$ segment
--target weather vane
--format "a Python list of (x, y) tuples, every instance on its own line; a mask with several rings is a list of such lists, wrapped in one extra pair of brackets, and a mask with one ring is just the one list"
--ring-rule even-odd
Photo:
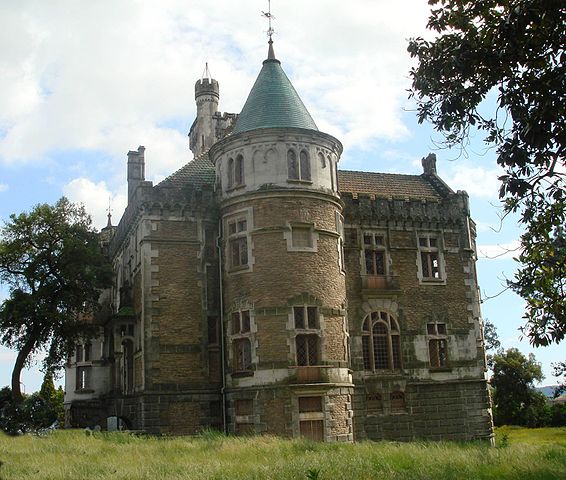
[(262, 16), (263, 16), (268, 19), (269, 24), (269, 28), (268, 29), (267, 34), (270, 40), (271, 40), (274, 30), (272, 27), (272, 20), (275, 20), (275, 17), (272, 15), (270, 5), (272, 0), (268, 0), (268, 12), (263, 12), (262, 10)]
[(108, 221), (107, 226), (112, 226), (111, 223), (111, 218), (112, 214), (110, 213), (114, 210), (111, 207), (112, 198), (110, 195), (108, 201), (107, 215)]

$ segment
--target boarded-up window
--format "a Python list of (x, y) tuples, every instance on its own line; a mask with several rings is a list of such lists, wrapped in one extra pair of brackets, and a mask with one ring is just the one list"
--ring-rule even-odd
[(366, 397), (366, 411), (368, 415), (375, 415), (383, 413), (383, 405), (382, 398), (381, 394), (368, 394)]
[(238, 416), (248, 415), (252, 415), (253, 413), (253, 400), (251, 399), (241, 399), (235, 401), (235, 414)]
[(253, 423), (236, 423), (235, 427), (235, 431), (236, 435), (241, 436), (247, 436), (254, 435), (255, 433), (255, 427)]
[(405, 401), (405, 396), (403, 392), (399, 391), (396, 391), (391, 393), (391, 411), (394, 412), (404, 412), (406, 408)]
[(312, 397), (299, 397), (299, 413), (316, 412), (322, 412), (322, 397), (318, 396)]
[(323, 441), (324, 439), (323, 420), (303, 420), (299, 422), (300, 430), (300, 435), (314, 441)]

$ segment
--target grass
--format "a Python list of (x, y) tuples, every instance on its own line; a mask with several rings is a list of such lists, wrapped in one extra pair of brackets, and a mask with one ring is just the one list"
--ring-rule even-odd
[(502, 426), (496, 434), (500, 447), (493, 448), (479, 443), (439, 443), (419, 442), (404, 444), (389, 442), (361, 442), (354, 444), (320, 444), (302, 440), (284, 440), (269, 436), (232, 438), (209, 432), (197, 437), (157, 438), (118, 433), (97, 433), (88, 436), (82, 431), (63, 430), (44, 437), (28, 435), (19, 437), (0, 436), (0, 480), (25, 479), (119, 480), (222, 479), (316, 479), (320, 480), (393, 479), (566, 479), (566, 428), (528, 430)]

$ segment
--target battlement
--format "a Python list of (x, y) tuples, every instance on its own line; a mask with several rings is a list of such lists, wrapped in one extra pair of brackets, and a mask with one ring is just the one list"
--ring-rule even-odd
[(202, 78), (195, 83), (195, 100), (199, 101), (199, 97), (204, 96), (213, 96), (219, 99), (219, 84), (217, 80), (208, 78)]

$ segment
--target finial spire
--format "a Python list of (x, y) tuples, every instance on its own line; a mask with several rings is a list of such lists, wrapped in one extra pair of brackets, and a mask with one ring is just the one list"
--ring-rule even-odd
[(275, 20), (275, 18), (271, 12), (271, 0), (268, 0), (268, 11), (266, 12), (261, 11), (263, 16), (268, 19), (269, 27), (267, 31), (269, 48), (268, 51), (268, 60), (275, 60), (276, 58), (274, 53), (272, 36), (275, 32), (272, 26), (272, 20)]
[(109, 196), (109, 202), (107, 210), (107, 214), (108, 220), (106, 228), (112, 228), (112, 224), (111, 219), (112, 215), (111, 214), (112, 209), (111, 208), (111, 196)]
[(207, 79), (210, 81), (212, 77), (210, 71), (209, 72), (208, 62), (205, 62), (205, 67), (202, 75), (201, 80)]

